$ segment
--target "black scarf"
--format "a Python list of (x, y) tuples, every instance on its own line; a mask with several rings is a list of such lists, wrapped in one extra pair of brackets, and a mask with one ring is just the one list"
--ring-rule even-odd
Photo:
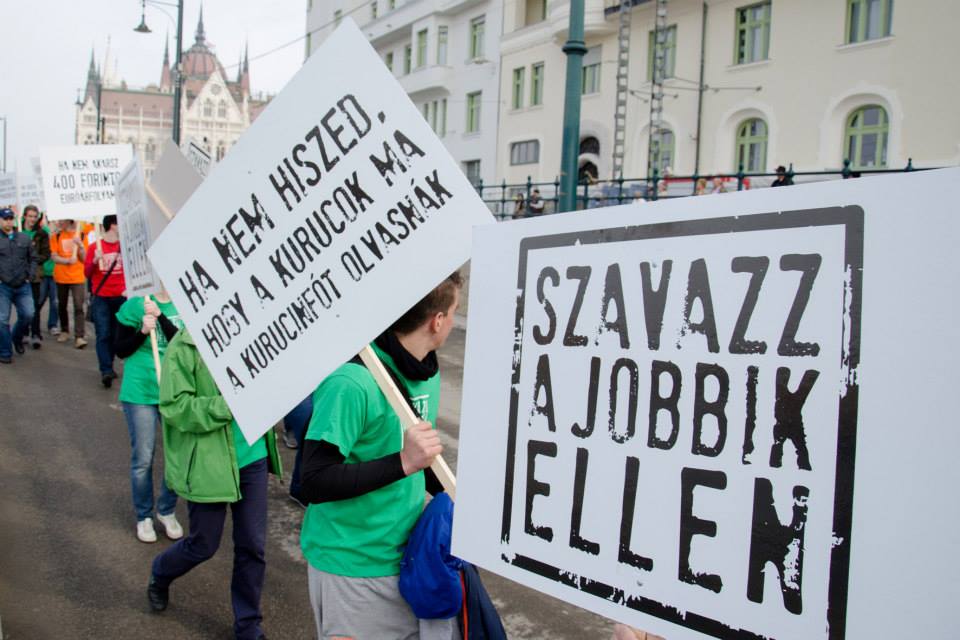
[(439, 366), (435, 351), (430, 351), (423, 360), (419, 361), (404, 348), (392, 331), (387, 330), (375, 339), (375, 344), (391, 357), (402, 375), (409, 380), (425, 381), (437, 374)]

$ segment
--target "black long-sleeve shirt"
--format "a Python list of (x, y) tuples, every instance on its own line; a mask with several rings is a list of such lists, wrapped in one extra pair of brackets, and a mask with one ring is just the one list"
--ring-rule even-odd
[[(123, 359), (127, 358), (138, 350), (147, 338), (148, 334), (144, 334), (139, 328), (129, 326), (122, 323), (118, 323), (117, 330), (114, 340), (114, 347), (116, 355)], [(165, 316), (162, 313), (157, 319), (157, 324), (163, 333), (168, 342), (176, 335), (178, 328)]]

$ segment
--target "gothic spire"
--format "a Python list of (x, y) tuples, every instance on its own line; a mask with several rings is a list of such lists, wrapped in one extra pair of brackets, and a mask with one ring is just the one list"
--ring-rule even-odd
[(244, 61), (243, 68), (244, 73), (249, 73), (249, 41), (247, 41), (245, 45)]
[(169, 66), (169, 33), (167, 33), (165, 39), (165, 46), (163, 62), (163, 66)]
[(196, 44), (202, 45), (205, 41), (205, 33), (203, 21), (203, 7), (202, 2), (200, 6), (199, 18), (197, 28), (195, 35)]

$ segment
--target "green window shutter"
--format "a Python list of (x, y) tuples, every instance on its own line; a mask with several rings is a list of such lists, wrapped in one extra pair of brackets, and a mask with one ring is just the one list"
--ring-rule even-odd
[(525, 67), (521, 67), (513, 70), (512, 95), (511, 105), (513, 109), (519, 109), (523, 107), (523, 99), (525, 79)]
[(736, 30), (734, 47), (735, 55), (734, 64), (743, 64), (768, 59), (769, 51), (771, 20), (771, 1), (767, 1), (739, 8), (736, 11)]
[(531, 87), (530, 106), (536, 106), (542, 104), (544, 63), (543, 62), (532, 65), (531, 70)]

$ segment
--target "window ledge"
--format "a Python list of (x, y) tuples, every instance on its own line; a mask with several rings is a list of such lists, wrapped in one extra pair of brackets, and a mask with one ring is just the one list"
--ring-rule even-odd
[(888, 44), (896, 38), (892, 35), (886, 36), (854, 43), (848, 43), (837, 45), (836, 50), (840, 52), (883, 46)]
[(598, 89), (598, 91), (589, 93), (581, 93), (581, 97), (584, 98), (589, 98), (596, 97), (601, 95), (601, 93)]
[(478, 138), (482, 135), (480, 131), (476, 131), (474, 132), (468, 132), (461, 134), (464, 139)]
[[(524, 113), (532, 111), (539, 111), (543, 109), (542, 103), (537, 105), (531, 105), (523, 107), (517, 108), (510, 108), (508, 112), (511, 115), (515, 115)], [(588, 94), (591, 95), (597, 95), (595, 94)]]
[(733, 64), (728, 66), (727, 71), (736, 71), (752, 69), (761, 68), (770, 64), (771, 58), (747, 63)]

